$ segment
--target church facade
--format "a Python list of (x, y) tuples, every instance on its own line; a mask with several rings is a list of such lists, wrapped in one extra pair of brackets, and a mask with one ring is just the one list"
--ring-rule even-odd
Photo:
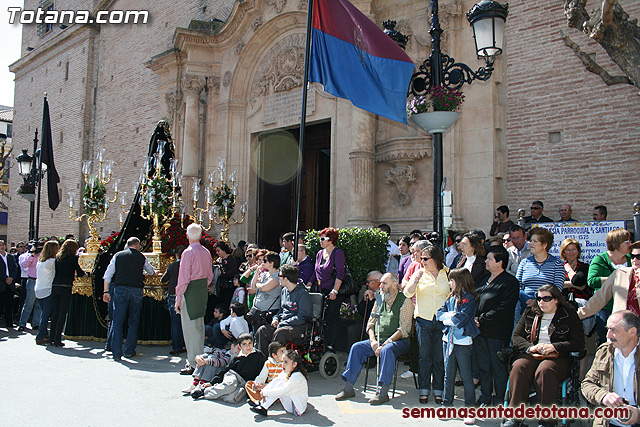
[[(63, 203), (52, 213), (43, 199), (39, 234), (87, 236), (86, 227), (70, 219), (65, 194), (76, 192), (75, 216), (82, 187), (82, 160), (94, 158), (98, 148), (106, 148), (105, 159), (115, 161), (113, 177), (121, 180), (120, 188), (129, 192), (138, 178), (155, 124), (161, 119), (169, 121), (183, 180), (183, 197), (191, 207), (193, 179), (205, 179), (224, 157), (229, 171), (237, 170), (238, 200), (249, 202), (245, 221), (230, 228), (230, 240), (262, 241), (273, 247), (280, 232), (293, 230), (295, 211), (295, 173), (302, 166), (301, 228), (390, 225), (394, 236), (416, 229), (432, 229), (433, 153), (431, 136), (412, 124), (397, 123), (351, 106), (349, 101), (333, 97), (316, 84), (310, 85), (307, 104), (305, 147), (302, 159), (297, 159), (307, 10), (307, 0), (163, 0), (148, 4), (150, 20), (145, 24), (90, 24), (44, 29), (36, 25), (24, 25), (22, 57), (11, 66), (16, 78), (14, 141), (16, 149), (31, 147), (35, 129), (40, 127), (43, 91), (48, 92), (55, 157)], [(444, 136), (444, 171), (447, 189), (453, 192), (453, 229), (488, 228), (496, 205), (509, 204), (514, 211), (535, 199), (545, 200), (548, 216), (556, 217), (557, 204), (571, 202), (578, 219), (587, 219), (594, 204), (609, 204), (613, 219), (623, 218), (628, 195), (607, 193), (606, 188), (633, 180), (627, 169), (601, 184), (595, 180), (585, 186), (584, 174), (611, 173), (599, 160), (606, 155), (614, 156), (637, 139), (639, 115), (636, 91), (629, 87), (610, 89), (584, 70), (569, 50), (558, 46), (556, 68), (543, 74), (534, 52), (545, 47), (545, 32), (526, 19), (534, 13), (515, 3), (507, 20), (505, 53), (499, 57), (491, 80), (462, 86), (466, 98), (460, 118)], [(418, 65), (430, 55), (428, 1), (354, 0), (354, 4), (380, 26), (387, 19), (397, 20), (397, 29), (410, 37), (406, 52)], [(439, 3), (444, 52), (475, 69), (484, 64), (476, 58), (472, 32), (465, 15), (475, 2), (456, 0)], [(14, 195), (10, 203), (9, 241), (26, 240), (29, 205)], [(133, 10), (140, 4), (130, 0), (60, 1), (53, 3), (54, 9)], [(595, 113), (578, 104), (585, 93), (574, 84), (581, 79), (600, 94), (602, 104), (614, 106)], [(598, 125), (584, 126), (589, 120), (607, 127), (617, 115), (612, 146), (596, 147), (589, 135), (598, 135)], [(113, 205), (106, 221), (100, 224), (103, 238), (118, 228), (119, 205)], [(549, 0), (552, 28), (562, 28), (562, 7)], [(563, 82), (564, 70), (574, 70), (572, 82)], [(548, 94), (539, 92), (542, 85), (555, 83), (558, 94), (551, 86)], [(25, 9), (35, 9), (42, 2), (25, 0)], [(627, 161), (638, 163), (640, 155), (629, 150)], [(11, 180), (14, 193), (21, 179)], [(522, 34), (543, 40), (536, 44)], [(548, 35), (554, 47), (559, 36)], [(550, 139), (560, 133), (560, 143)], [(567, 30), (577, 40), (581, 35)], [(548, 105), (559, 97), (555, 108)]]

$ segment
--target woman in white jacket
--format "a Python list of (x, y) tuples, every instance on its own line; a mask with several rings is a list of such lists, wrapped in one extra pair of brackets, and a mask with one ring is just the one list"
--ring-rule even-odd
[(286, 411), (295, 415), (300, 416), (306, 411), (308, 399), (308, 394), (307, 373), (301, 356), (295, 350), (287, 350), (283, 356), (283, 372), (279, 374), (276, 378), (264, 387), (261, 392), (261, 399), (257, 402), (257, 405), (250, 408), (253, 412), (267, 417), (267, 410), (278, 398)]
[(48, 324), (52, 309), (51, 295), (52, 291), (52, 283), (55, 276), (55, 258), (59, 248), (59, 242), (52, 240), (45, 243), (37, 263), (37, 277), (34, 289), (36, 297), (40, 302), (41, 306), (41, 317), (39, 325), (38, 333), (36, 337), (36, 344), (43, 345), (47, 344), (48, 328)]

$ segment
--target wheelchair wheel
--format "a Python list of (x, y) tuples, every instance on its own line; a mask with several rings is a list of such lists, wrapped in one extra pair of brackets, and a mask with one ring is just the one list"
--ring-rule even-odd
[(322, 377), (326, 379), (332, 379), (337, 377), (339, 369), (339, 361), (338, 357), (335, 353), (331, 352), (327, 352), (321, 357), (319, 364), (319, 370)]

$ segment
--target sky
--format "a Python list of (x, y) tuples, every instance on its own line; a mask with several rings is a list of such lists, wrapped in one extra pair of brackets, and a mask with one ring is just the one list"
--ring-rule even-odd
[(14, 106), (14, 74), (9, 71), (9, 65), (16, 61), (20, 58), (21, 38), (21, 25), (17, 23), (9, 24), (9, 16), (8, 7), (23, 7), (23, 1), (19, 0), (11, 0), (7, 1), (2, 1), (2, 6), (0, 6), (0, 38), (3, 47), (0, 51), (0, 105), (10, 106)]

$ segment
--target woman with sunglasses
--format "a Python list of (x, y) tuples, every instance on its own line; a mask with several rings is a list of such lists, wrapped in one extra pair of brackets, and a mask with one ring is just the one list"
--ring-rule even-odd
[(327, 349), (332, 351), (335, 341), (337, 320), (338, 320), (340, 306), (344, 298), (339, 296), (339, 290), (345, 275), (346, 258), (344, 252), (335, 246), (339, 237), (338, 229), (328, 227), (319, 232), (320, 246), (323, 248), (317, 253), (315, 265), (308, 287), (313, 290), (318, 289), (326, 298), (326, 306), (324, 318), (325, 324), (325, 341)]
[(629, 310), (640, 316), (640, 309), (638, 301), (640, 293), (640, 241), (637, 241), (630, 245), (631, 249), (631, 267), (622, 267), (614, 271), (604, 282), (601, 287), (589, 300), (584, 307), (581, 307), (578, 311), (580, 318), (585, 318), (595, 314), (612, 301), (612, 312), (616, 312), (624, 309)]
[(438, 309), (443, 306), (448, 297), (450, 290), (446, 267), (444, 265), (444, 254), (438, 246), (427, 246), (421, 253), (422, 268), (418, 269), (411, 277), (410, 281), (403, 291), (404, 295), (408, 298), (416, 297), (414, 316), (419, 349), (418, 364), (418, 380), (419, 402), (424, 404), (428, 403), (429, 394), (433, 391), (435, 403), (439, 405), (443, 402), (442, 398), (444, 387), (444, 363), (442, 343), (442, 330), (444, 325), (435, 318)]
[[(549, 407), (558, 403), (559, 384), (570, 374), (570, 353), (584, 350), (584, 335), (580, 321), (573, 307), (566, 302), (559, 288), (551, 283), (538, 288), (534, 304), (526, 309), (515, 328), (512, 338), (513, 346), (517, 356), (511, 368), (509, 379), (509, 407), (517, 407), (521, 404), (527, 405), (531, 383), (535, 386), (538, 402), (541, 406)], [(505, 421), (502, 427), (516, 427), (521, 425), (522, 420), (510, 419)], [(553, 420), (540, 420), (539, 425), (546, 427), (554, 425)]]

